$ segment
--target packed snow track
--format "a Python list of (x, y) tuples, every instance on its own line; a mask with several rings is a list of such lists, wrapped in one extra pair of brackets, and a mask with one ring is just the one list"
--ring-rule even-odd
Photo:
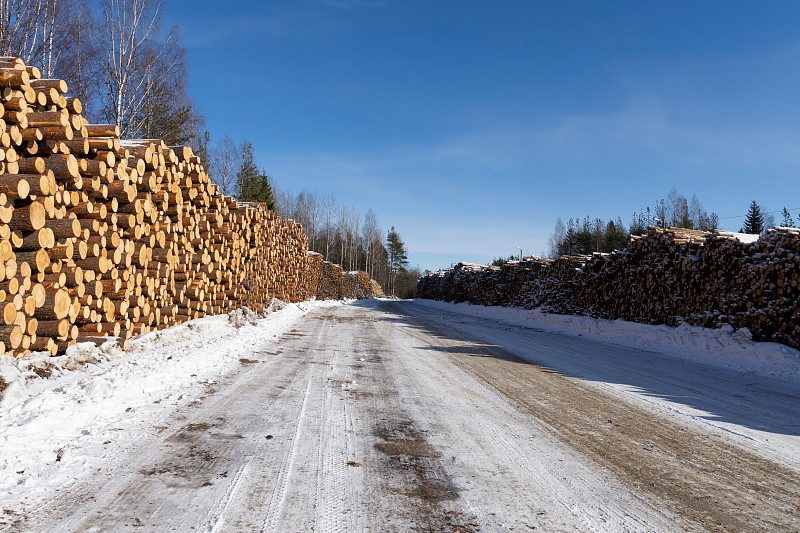
[(185, 532), (490, 531), (800, 531), (800, 389), (795, 385), (706, 367), (583, 337), (473, 317), (419, 302), (374, 300), (312, 309), (278, 337), (261, 341), (238, 354), (239, 366), (208, 386), (194, 402), (176, 404), (157, 424), (108, 429), (107, 451), (95, 451), (59, 491), (24, 495), (12, 489), (0, 499), (6, 509), (0, 531), (70, 532), (173, 531)]

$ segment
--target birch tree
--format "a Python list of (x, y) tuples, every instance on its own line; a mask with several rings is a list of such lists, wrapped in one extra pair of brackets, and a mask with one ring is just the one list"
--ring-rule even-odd
[(160, 26), (163, 14), (163, 2), (159, 0), (101, 0), (104, 24), (99, 49), (103, 51), (104, 87), (101, 97), (103, 118), (119, 126), (123, 137), (139, 137), (147, 131), (156, 110), (161, 110), (177, 92), (183, 90), (183, 85), (180, 81), (185, 73), (186, 50), (181, 45), (177, 27), (172, 27), (164, 38), (160, 40)]
[(212, 151), (213, 156), (209, 162), (212, 163), (210, 169), (212, 178), (220, 187), (222, 194), (230, 196), (232, 193), (232, 187), (235, 182), (236, 175), (239, 171), (242, 160), (241, 150), (229, 136), (225, 135), (216, 144)]
[(376, 244), (380, 245), (380, 241), (382, 233), (379, 227), (376, 216), (373, 210), (369, 209), (365, 216), (362, 230), (362, 234), (365, 251), (365, 269), (371, 278), (375, 279), (375, 266)]
[(66, 18), (60, 21), (65, 33), (64, 45), (56, 67), (55, 77), (66, 80), (71, 94), (78, 98), (83, 106), (83, 115), (91, 122), (97, 122), (99, 118), (95, 104), (100, 93), (102, 71), (98, 67), (99, 51), (97, 47), (99, 41), (91, 36), (98, 34), (98, 20), (93, 13), (90, 0), (71, 0), (68, 4)]
[(28, 64), (37, 65), (45, 77), (52, 77), (58, 64), (61, 53), (65, 46), (66, 33), (63, 24), (68, 14), (69, 0), (0, 0), (0, 53), (5, 56), (19, 57)]
[(336, 210), (335, 201), (333, 195), (326, 195), (322, 200), (322, 204), (321, 209), (325, 227), (325, 260), (329, 260), (330, 254), (330, 246), (333, 235), (335, 210)]

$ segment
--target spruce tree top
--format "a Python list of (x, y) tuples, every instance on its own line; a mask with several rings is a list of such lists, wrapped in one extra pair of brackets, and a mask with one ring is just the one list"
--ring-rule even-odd
[(764, 216), (762, 211), (755, 200), (751, 203), (744, 224), (740, 230), (741, 233), (754, 234), (761, 234), (764, 230)]

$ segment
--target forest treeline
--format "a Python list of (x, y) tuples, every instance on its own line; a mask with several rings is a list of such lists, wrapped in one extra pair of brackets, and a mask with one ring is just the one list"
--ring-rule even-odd
[[(548, 241), (548, 254), (552, 259), (564, 255), (588, 255), (596, 252), (607, 253), (625, 248), (630, 240), (631, 235), (642, 235), (648, 232), (648, 226), (671, 227), (708, 231), (719, 229), (719, 216), (715, 213), (707, 213), (694, 193), (690, 200), (673, 188), (667, 196), (656, 203), (652, 208), (648, 207), (633, 214), (630, 224), (626, 226), (621, 217), (606, 221), (602, 219), (589, 217), (569, 219), (566, 226), (561, 218), (557, 220), (554, 230)], [(762, 234), (766, 229), (776, 226), (776, 217), (753, 201), (750, 205), (739, 232), (751, 234)], [(795, 227), (795, 221), (789, 210), (785, 206), (779, 213), (779, 226)], [(504, 259), (496, 259), (494, 263), (501, 264)]]
[(394, 227), (385, 234), (372, 210), (362, 213), (354, 209), (338, 206), (332, 195), (324, 196), (305, 190), (297, 194), (278, 187), (265, 170), (256, 164), (253, 144), (247, 139), (234, 140), (227, 133), (216, 138), (206, 128), (205, 117), (190, 93), (188, 82), (188, 50), (182, 43), (179, 26), (163, 27), (166, 4), (163, 0), (0, 0), (0, 55), (18, 57), (39, 68), (44, 78), (59, 78), (67, 81), (71, 94), (79, 98), (83, 106), (83, 115), (92, 123), (111, 123), (119, 125), (122, 138), (163, 139), (169, 146), (188, 145), (201, 157), (212, 180), (219, 185), (222, 193), (244, 201), (264, 202), (281, 216), (301, 222), (309, 238), (309, 249), (323, 254), (325, 260), (340, 264), (346, 270), (365, 270), (390, 293), (406, 297), (413, 295), (419, 275), (418, 269), (409, 269), (405, 245)]
[(560, 217), (555, 224), (554, 232), (548, 240), (549, 255), (554, 258), (564, 255), (586, 255), (596, 252), (608, 253), (612, 251), (625, 248), (632, 235), (646, 234), (648, 226), (675, 227), (708, 231), (718, 228), (719, 217), (714, 213), (708, 214), (694, 193), (690, 200), (673, 188), (667, 196), (656, 203), (652, 208), (648, 207), (633, 214), (630, 224), (626, 226), (621, 217), (606, 221), (600, 218), (570, 218), (566, 225)]
[(339, 206), (333, 194), (322, 195), (316, 191), (304, 190), (298, 193), (273, 185), (276, 213), (284, 219), (292, 219), (301, 223), (309, 239), (309, 249), (322, 253), (327, 261), (339, 264), (346, 270), (363, 270), (380, 283), (387, 293), (406, 298), (413, 297), (416, 290), (416, 284), (421, 274), (418, 267), (409, 267), (406, 246), (397, 230), (392, 226), (385, 234), (372, 208), (363, 213), (351, 207)]

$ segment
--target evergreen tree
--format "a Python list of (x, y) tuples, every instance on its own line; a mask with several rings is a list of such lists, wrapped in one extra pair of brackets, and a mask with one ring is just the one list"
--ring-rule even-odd
[(754, 234), (761, 234), (764, 230), (764, 215), (760, 206), (754, 200), (751, 204), (743, 226), (740, 230), (741, 233)]
[(194, 140), (193, 147), (194, 154), (198, 156), (208, 171), (210, 159), (209, 154), (210, 133), (208, 130), (204, 130), (203, 134)]
[(392, 226), (387, 235), (387, 242), (388, 262), (390, 278), (390, 285), (389, 289), (391, 294), (395, 296), (396, 286), (396, 282), (398, 274), (405, 273), (408, 263), (405, 245), (393, 226)]
[(793, 218), (787, 209), (784, 207), (782, 212), (783, 218), (782, 222), (782, 226), (787, 227), (794, 227), (794, 222)]
[(177, 100), (173, 88), (163, 83), (155, 84), (144, 98), (142, 108), (138, 114), (131, 117), (132, 123), (140, 123), (139, 138), (162, 139), (170, 146), (180, 146), (189, 144), (196, 140), (197, 133), (193, 131), (192, 123), (196, 118), (196, 111), (191, 102)]
[(272, 189), (269, 178), (263, 170), (261, 172), (254, 163), (253, 148), (251, 143), (247, 142), (242, 151), (242, 164), (237, 176), (237, 181), (236, 185), (238, 193), (237, 197), (240, 201), (251, 202), (264, 202), (269, 210), (274, 210), (274, 201)]

